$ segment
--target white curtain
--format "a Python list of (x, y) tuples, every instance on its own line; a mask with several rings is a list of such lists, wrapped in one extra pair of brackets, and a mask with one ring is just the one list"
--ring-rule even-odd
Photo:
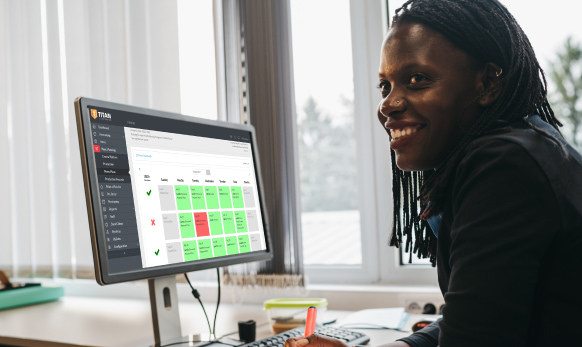
[(73, 103), (76, 97), (83, 96), (180, 113), (180, 72), (178, 32), (178, 6), (176, 0), (138, 1), (74, 0), (0, 0), (0, 183), (0, 268), (13, 277), (44, 277), (93, 278), (93, 264)]

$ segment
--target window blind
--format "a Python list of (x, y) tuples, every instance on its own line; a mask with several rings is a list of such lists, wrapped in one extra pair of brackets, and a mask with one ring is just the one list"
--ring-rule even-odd
[[(112, 1), (42, 0), (20, 1), (0, 0), (0, 61), (0, 176), (2, 191), (0, 195), (0, 268), (12, 277), (93, 278), (93, 264), (73, 102), (76, 97), (83, 96), (175, 112), (181, 112), (180, 78), (196, 78), (192, 75), (180, 76), (178, 12), (178, 1)], [(208, 95), (193, 96), (193, 98), (208, 99)], [(212, 29), (204, 35), (214, 35)]]

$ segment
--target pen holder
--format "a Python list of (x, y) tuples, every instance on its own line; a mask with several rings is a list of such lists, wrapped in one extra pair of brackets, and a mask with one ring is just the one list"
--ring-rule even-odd
[(276, 334), (292, 329), (303, 326), (305, 326), (308, 308), (311, 306), (317, 307), (318, 312), (316, 320), (316, 325), (322, 325), (322, 314), (327, 308), (327, 300), (323, 298), (285, 298), (283, 299), (271, 299), (264, 302), (264, 308), (267, 312), (272, 332)]

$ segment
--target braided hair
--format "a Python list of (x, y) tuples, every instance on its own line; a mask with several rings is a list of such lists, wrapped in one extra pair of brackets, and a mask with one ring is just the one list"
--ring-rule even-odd
[[(402, 244), (403, 234), (406, 238), (405, 251), (410, 253), (409, 264), (414, 252), (420, 258), (430, 258), (431, 265), (436, 266), (436, 238), (429, 228), (426, 220), (442, 212), (445, 198), (463, 151), (472, 140), (488, 131), (500, 121), (510, 122), (535, 114), (558, 130), (562, 124), (556, 119), (547, 99), (547, 86), (544, 73), (538, 62), (529, 40), (515, 19), (503, 5), (496, 0), (409, 0), (401, 7), (396, 9), (391, 28), (403, 23), (419, 23), (439, 33), (475, 60), (480, 67), (492, 62), (501, 67), (502, 74), (498, 83), (474, 98), (473, 103), (500, 86), (504, 86), (497, 100), (485, 109), (470, 128), (437, 168), (433, 170), (418, 172), (405, 172), (396, 167), (395, 154), (391, 149), (394, 206), (393, 215), (393, 227), (389, 245), (398, 247)], [(535, 130), (552, 139), (565, 152), (562, 144), (548, 133), (528, 123)], [(415, 237), (414, 244), (412, 238), (413, 232)]]

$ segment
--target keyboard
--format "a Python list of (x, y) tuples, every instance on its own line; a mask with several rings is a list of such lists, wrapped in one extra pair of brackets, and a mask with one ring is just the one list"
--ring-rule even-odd
[[(371, 340), (367, 335), (360, 333), (348, 330), (324, 326), (322, 327), (316, 327), (315, 332), (316, 334), (337, 339), (345, 343), (350, 346), (357, 345), (365, 345)], [(289, 338), (304, 336), (305, 327), (299, 327), (267, 338), (240, 346), (251, 347), (284, 347), (285, 340)]]

